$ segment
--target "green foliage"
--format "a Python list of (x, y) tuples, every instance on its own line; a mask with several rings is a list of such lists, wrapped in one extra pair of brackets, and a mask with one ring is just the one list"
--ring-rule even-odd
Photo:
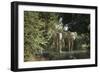
[(36, 53), (34, 52), (38, 50), (42, 50), (46, 49), (48, 42), (52, 35), (52, 32), (56, 30), (54, 30), (55, 28), (56, 23), (57, 25), (58, 19), (58, 15), (54, 13), (37, 12), (27, 11), (25, 11), (24, 14), (24, 51), (25, 49), (24, 54), (25, 52), (24, 56), (26, 60), (27, 59)]

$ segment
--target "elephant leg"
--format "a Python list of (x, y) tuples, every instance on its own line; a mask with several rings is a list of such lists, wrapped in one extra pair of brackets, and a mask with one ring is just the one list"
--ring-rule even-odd
[(68, 45), (69, 53), (71, 53), (71, 43), (69, 38), (68, 40)]
[(69, 49), (69, 45), (67, 37), (65, 40), (65, 48), (68, 49)]
[(74, 47), (73, 46), (74, 42), (73, 44), (74, 41), (72, 39), (71, 44), (71, 50), (72, 52)]
[(74, 40), (72, 40), (71, 43), (71, 57), (72, 59), (76, 59), (76, 56), (75, 58), (73, 50), (74, 48)]

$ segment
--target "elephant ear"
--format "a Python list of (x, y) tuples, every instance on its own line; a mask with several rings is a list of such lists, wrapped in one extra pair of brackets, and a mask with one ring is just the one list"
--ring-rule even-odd
[(71, 32), (71, 35), (74, 40), (75, 40), (77, 36), (77, 32)]
[(65, 23), (64, 27), (64, 31), (68, 31), (69, 28), (67, 23), (66, 25)]

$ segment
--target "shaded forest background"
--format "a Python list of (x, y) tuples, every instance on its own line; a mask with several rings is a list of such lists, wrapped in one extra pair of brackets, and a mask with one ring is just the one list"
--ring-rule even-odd
[[(90, 26), (89, 28), (90, 22), (90, 15), (88, 14), (84, 14), (68, 13), (61, 13), (45, 12), (40, 12), (28, 11), (24, 11), (24, 61), (47, 60), (54, 60), (69, 59), (67, 55), (68, 54), (61, 54), (60, 55), (59, 50), (55, 49), (57, 48), (52, 48), (52, 39), (53, 33), (54, 35), (56, 31), (60, 31), (54, 27), (59, 24), (59, 18), (61, 17), (63, 18), (62, 22), (64, 27), (66, 24), (70, 24), (68, 25), (69, 29), (68, 31), (75, 32), (77, 32), (78, 35), (75, 41), (73, 52), (75, 50), (86, 50), (86, 51), (83, 55), (82, 53), (78, 54), (75, 54), (77, 60), (78, 59), (90, 58)], [(37, 59), (34, 57), (40, 58), (42, 59)], [(59, 30), (62, 31), (64, 30)]]

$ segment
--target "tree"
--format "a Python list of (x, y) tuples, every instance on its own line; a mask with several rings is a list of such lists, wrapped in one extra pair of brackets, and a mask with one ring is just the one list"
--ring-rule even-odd
[(39, 54), (41, 53), (41, 55), (43, 51), (41, 51), (46, 49), (47, 47), (47, 50), (50, 43), (50, 41), (53, 31), (55, 31), (55, 25), (57, 24), (58, 20), (58, 15), (55, 13), (39, 12), (25, 11), (24, 14), (24, 53), (25, 61), (29, 58), (34, 55)]

